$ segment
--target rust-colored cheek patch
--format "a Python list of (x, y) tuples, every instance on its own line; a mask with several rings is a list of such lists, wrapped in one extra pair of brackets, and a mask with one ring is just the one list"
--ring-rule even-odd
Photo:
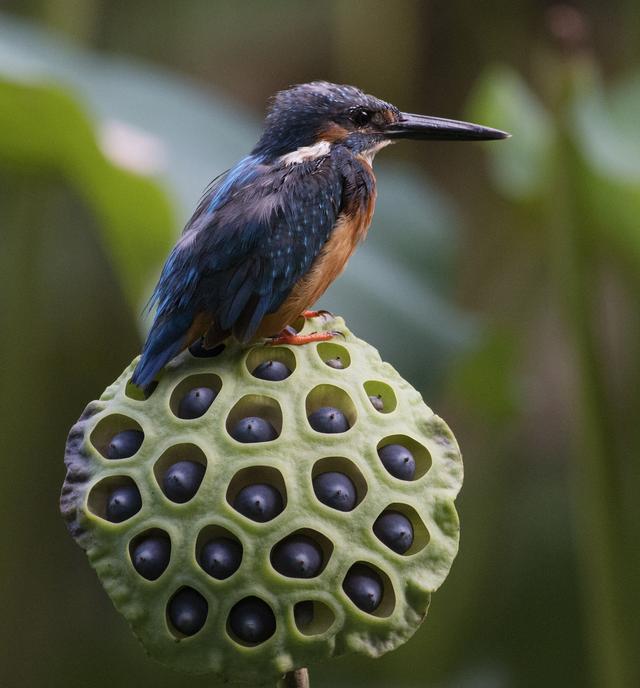
[(321, 140), (325, 140), (332, 143), (344, 140), (348, 136), (349, 132), (346, 128), (332, 121), (327, 127), (320, 131), (319, 136)]

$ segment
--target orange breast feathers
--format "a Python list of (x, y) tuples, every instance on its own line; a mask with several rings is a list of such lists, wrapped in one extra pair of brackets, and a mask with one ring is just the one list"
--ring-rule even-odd
[(314, 304), (343, 270), (359, 242), (364, 239), (370, 225), (374, 209), (376, 195), (374, 191), (367, 199), (351, 212), (341, 214), (327, 242), (307, 273), (294, 287), (290, 295), (277, 311), (263, 319), (258, 332), (258, 336), (269, 336), (279, 332), (287, 325), (291, 323), (304, 311)]

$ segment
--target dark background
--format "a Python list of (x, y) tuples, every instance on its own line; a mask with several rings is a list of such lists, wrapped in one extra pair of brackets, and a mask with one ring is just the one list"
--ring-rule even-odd
[(353, 83), (410, 111), (475, 120), (513, 132), (510, 142), (482, 144), (400, 144), (378, 156), (380, 196), (370, 238), (320, 304), (339, 314), (417, 387), (456, 433), (465, 457), (466, 484), (458, 503), (462, 526), (461, 551), (445, 584), (435, 595), (427, 621), (408, 644), (378, 661), (348, 658), (312, 668), (313, 686), (425, 686), (465, 688), (580, 686), (620, 688), (640, 685), (640, 550), (637, 545), (640, 436), (640, 12), (636, 0), (559, 4), (537, 0), (424, 2), (145, 0), (4, 0), (0, 23), (0, 428), (3, 467), (0, 491), (3, 537), (0, 553), (0, 684), (6, 688), (213, 685), (209, 677), (181, 677), (149, 660), (109, 601), (82, 553), (67, 535), (57, 510), (65, 435), (88, 401), (98, 396), (138, 351), (145, 325), (138, 316), (172, 242), (207, 182), (251, 149), (269, 96), (281, 87), (318, 78)]

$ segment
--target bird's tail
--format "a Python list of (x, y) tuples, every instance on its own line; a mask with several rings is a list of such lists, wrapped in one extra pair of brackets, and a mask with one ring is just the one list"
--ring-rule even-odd
[(131, 379), (132, 383), (143, 389), (152, 381), (158, 372), (188, 344), (185, 340), (193, 321), (193, 317), (186, 313), (173, 315), (169, 320), (154, 322), (143, 349), (142, 354)]

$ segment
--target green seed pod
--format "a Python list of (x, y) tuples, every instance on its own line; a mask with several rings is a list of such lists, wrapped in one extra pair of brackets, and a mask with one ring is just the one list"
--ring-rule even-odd
[[(426, 615), (431, 593), (444, 581), (457, 551), (459, 528), (453, 501), (463, 481), (459, 448), (447, 425), (425, 405), (420, 395), (370, 345), (352, 335), (339, 318), (318, 327), (319, 319), (306, 323), (306, 329), (338, 329), (345, 337), (317, 344), (272, 347), (261, 344), (243, 348), (231, 341), (211, 352), (193, 348), (173, 360), (144, 395), (129, 383), (135, 360), (98, 400), (90, 403), (70, 433), (66, 450), (67, 473), (60, 508), (73, 537), (84, 548), (106, 591), (151, 656), (174, 669), (272, 685), (285, 672), (350, 652), (376, 657), (406, 642)], [(336, 473), (348, 478), (346, 490), (336, 490), (319, 476)]]

